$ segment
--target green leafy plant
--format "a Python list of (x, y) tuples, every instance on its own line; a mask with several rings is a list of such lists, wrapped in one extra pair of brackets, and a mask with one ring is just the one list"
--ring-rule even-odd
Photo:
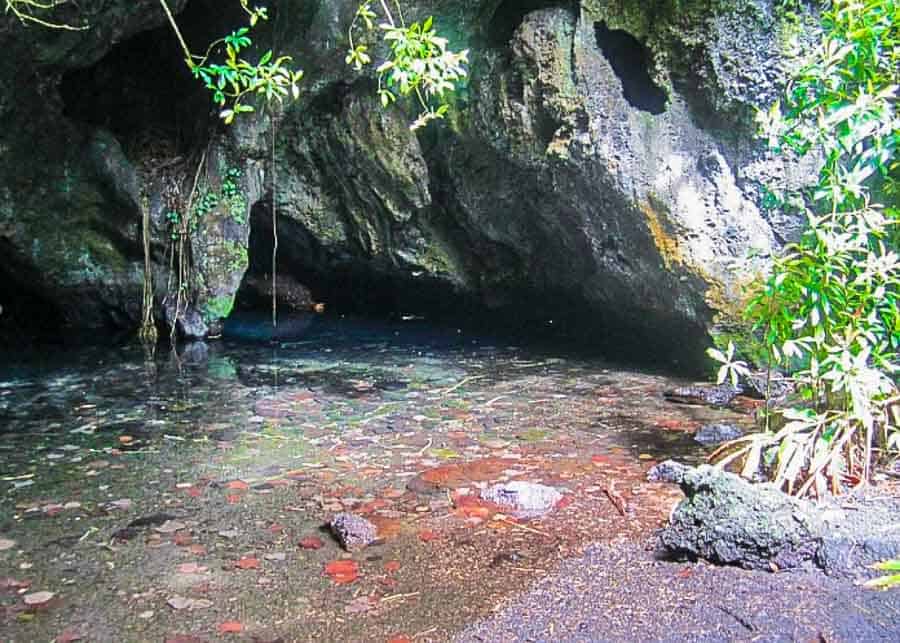
[[(747, 313), (769, 350), (769, 368), (782, 367), (795, 382), (798, 395), (792, 406), (781, 413), (782, 427), (743, 437), (712, 454), (723, 465), (742, 460), (742, 473), (749, 478), (764, 469), (771, 479), (795, 493), (839, 491), (844, 484), (868, 480), (877, 442), (885, 452), (900, 447), (897, 420), (888, 410), (897, 399), (896, 360), (900, 337), (898, 302), (900, 263), (896, 248), (898, 215), (897, 200), (900, 130), (896, 106), (900, 73), (900, 0), (835, 0), (823, 14), (823, 38), (789, 83), (783, 99), (758, 118), (772, 148), (800, 155), (819, 154), (823, 161), (817, 184), (804, 194), (788, 195), (784, 200), (805, 208), (809, 225), (801, 240), (788, 246), (783, 256), (775, 261), (771, 275), (751, 299)], [(733, 355), (721, 355), (720, 381), (733, 373)]]
[[(299, 98), (299, 83), (303, 76), (302, 70), (292, 70), (289, 65), (292, 60), (290, 56), (274, 56), (271, 50), (265, 52), (255, 64), (241, 57), (241, 53), (253, 44), (248, 32), (260, 21), (268, 19), (267, 9), (263, 7), (249, 7), (249, 0), (240, 0), (240, 5), (248, 16), (249, 26), (243, 27), (211, 43), (203, 55), (192, 54), (183, 37), (166, 0), (159, 0), (185, 54), (185, 62), (195, 78), (200, 79), (213, 95), (213, 100), (220, 108), (220, 116), (227, 125), (231, 123), (238, 114), (255, 112), (255, 107), (245, 101), (252, 96), (261, 96), (268, 102), (275, 101), (282, 102), (286, 97)], [(224, 48), (224, 61), (211, 62), (213, 54)]]
[(883, 571), (894, 572), (871, 580), (865, 583), (865, 587), (884, 589), (900, 587), (900, 559), (894, 559), (875, 564), (873, 568)]
[[(437, 34), (433, 17), (406, 25), (399, 3), (395, 2), (396, 20), (387, 2), (381, 0), (379, 4), (383, 15), (377, 27), (389, 48), (390, 56), (375, 68), (378, 79), (378, 97), (385, 108), (400, 98), (414, 96), (422, 110), (411, 126), (412, 131), (423, 127), (433, 120), (443, 118), (450, 108), (444, 96), (455, 89), (457, 83), (467, 76), (468, 50), (456, 52), (448, 48), (448, 41)], [(372, 62), (368, 47), (353, 40), (356, 30), (374, 31), (379, 17), (373, 9), (373, 2), (364, 2), (358, 8), (348, 33), (350, 47), (345, 62), (359, 71)]]
[(750, 369), (745, 361), (735, 359), (735, 347), (732, 341), (729, 341), (726, 351), (723, 352), (715, 348), (711, 348), (707, 349), (707, 354), (716, 361), (722, 364), (717, 373), (717, 379), (719, 383), (723, 383), (727, 379), (731, 381), (732, 385), (737, 386), (741, 377), (749, 375)]

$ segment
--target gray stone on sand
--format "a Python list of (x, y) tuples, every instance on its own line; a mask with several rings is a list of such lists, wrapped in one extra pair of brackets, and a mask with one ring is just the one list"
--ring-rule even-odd
[(771, 484), (753, 484), (737, 476), (707, 465), (683, 471), (680, 483), (686, 497), (676, 508), (667, 527), (660, 534), (661, 543), (672, 553), (759, 570), (784, 569), (815, 565), (831, 576), (863, 579), (878, 574), (870, 568), (873, 563), (900, 556), (900, 499), (871, 492), (831, 499), (818, 503), (789, 496)]
[(788, 495), (771, 485), (754, 485), (738, 476), (707, 465), (685, 472), (680, 485), (686, 496), (673, 513), (670, 523), (661, 533), (661, 541), (666, 548), (674, 553), (702, 558), (718, 563), (738, 565), (747, 569), (768, 570), (775, 566), (780, 569), (794, 568), (812, 560), (817, 552), (824, 525), (821, 517), (813, 506)]

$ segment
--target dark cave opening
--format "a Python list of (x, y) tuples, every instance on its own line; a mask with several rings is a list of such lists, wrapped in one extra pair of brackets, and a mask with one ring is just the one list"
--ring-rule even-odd
[(487, 32), (489, 45), (496, 48), (502, 48), (508, 46), (516, 30), (522, 23), (524, 19), (528, 14), (538, 10), (558, 7), (574, 9), (576, 3), (571, 0), (505, 0), (494, 12), (488, 24)]
[[(89, 67), (68, 71), (62, 78), (60, 92), (64, 102), (64, 115), (73, 120), (108, 129), (128, 147), (143, 155), (160, 146), (172, 155), (196, 149), (207, 142), (210, 128), (219, 120), (209, 92), (187, 69), (181, 47), (171, 27), (165, 24), (115, 45), (100, 61)], [(224, 7), (215, 0), (193, 0), (176, 18), (183, 35), (194, 52), (203, 52), (210, 43), (246, 20), (238, 3)]]
[[(307, 300), (311, 305), (322, 302), (330, 313), (389, 318), (414, 309), (419, 312), (423, 309), (434, 310), (444, 299), (443, 290), (430, 280), (398, 279), (393, 267), (330, 251), (322, 247), (311, 233), (300, 223), (286, 215), (278, 215), (276, 221), (279, 241), (276, 259), (276, 293), (279, 306), (290, 312), (303, 297), (297, 291), (308, 288)], [(271, 282), (274, 239), (270, 201), (260, 201), (251, 209), (250, 234), (248, 245), (248, 269), (237, 295), (235, 309), (240, 312), (270, 310), (272, 302)]]
[[(643, 325), (637, 318), (628, 324), (606, 309), (587, 308), (579, 292), (567, 292), (551, 285), (507, 284), (485, 300), (486, 293), (464, 293), (445, 281), (419, 276), (402, 277), (396, 266), (381, 265), (377, 260), (339, 254), (322, 247), (302, 224), (282, 214), (277, 217), (279, 244), (277, 257), (278, 325), (274, 331), (271, 325), (272, 296), (271, 285), (273, 237), (271, 203), (266, 200), (253, 206), (248, 251), (249, 267), (237, 295), (234, 311), (226, 322), (225, 335), (231, 339), (256, 341), (293, 340), (309, 334), (311, 326), (345, 318), (360, 322), (362, 327), (376, 327), (385, 322), (400, 322), (411, 329), (459, 331), (500, 342), (510, 342), (550, 348), (579, 355), (596, 355), (628, 363), (662, 364), (679, 358), (679, 369), (696, 368), (685, 356), (703, 356), (702, 346), (673, 346), (668, 338), (639, 332)], [(664, 324), (677, 337), (696, 338), (697, 329), (674, 317)], [(320, 302), (325, 306), (324, 315), (311, 314), (312, 304)]]
[(59, 303), (50, 291), (46, 291), (42, 286), (42, 277), (30, 266), (29, 262), (18, 256), (14, 247), (6, 239), (0, 238), (0, 254), (5, 258), (0, 264), (0, 341), (8, 347), (21, 344), (29, 338), (52, 339), (65, 324), (65, 317)]
[(608, 28), (604, 22), (595, 23), (595, 32), (597, 44), (622, 84), (624, 97), (633, 107), (656, 115), (665, 112), (668, 97), (665, 91), (654, 82), (650, 74), (652, 62), (652, 54), (644, 45), (626, 31)]

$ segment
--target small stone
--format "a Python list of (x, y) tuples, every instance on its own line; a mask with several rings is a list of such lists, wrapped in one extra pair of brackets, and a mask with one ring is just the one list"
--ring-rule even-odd
[(8, 539), (0, 539), (0, 551), (5, 551), (11, 549), (16, 546), (16, 541)]
[(714, 423), (702, 426), (693, 437), (695, 441), (705, 446), (714, 446), (737, 438), (742, 436), (743, 432), (741, 428), (733, 424), (725, 423)]
[(647, 474), (647, 480), (651, 482), (665, 482), (679, 484), (681, 483), (685, 474), (689, 469), (689, 467), (673, 460), (667, 460), (652, 467)]
[(171, 534), (184, 529), (188, 526), (184, 523), (176, 520), (168, 520), (154, 530), (159, 533), (164, 534)]
[(24, 602), (27, 606), (34, 607), (44, 605), (54, 598), (55, 594), (53, 592), (45, 591), (38, 592), (27, 594), (23, 597)]
[(362, 517), (351, 513), (339, 513), (333, 517), (329, 523), (329, 527), (341, 545), (348, 551), (353, 551), (363, 548), (376, 540), (377, 528), (373, 523)]
[(108, 510), (112, 509), (125, 511), (131, 508), (133, 503), (130, 499), (125, 498), (113, 501), (106, 504), (106, 507)]
[(196, 599), (175, 595), (168, 599), (167, 603), (172, 609), (180, 611), (185, 610), (204, 609), (212, 606), (213, 602), (205, 599)]
[(551, 511), (562, 498), (561, 493), (555, 488), (540, 484), (523, 481), (513, 481), (491, 486), (481, 492), (482, 499), (500, 506), (511, 509), (514, 515), (519, 518), (531, 518), (543, 515)]

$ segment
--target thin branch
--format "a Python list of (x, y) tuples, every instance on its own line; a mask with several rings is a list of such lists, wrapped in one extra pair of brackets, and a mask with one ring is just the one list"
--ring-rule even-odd
[(159, 1), (178, 40), (186, 57), (185, 61), (189, 68), (193, 69), (194, 64), (193, 61), (194, 56), (191, 52), (176, 22), (169, 6), (165, 0), (159, 0)]

